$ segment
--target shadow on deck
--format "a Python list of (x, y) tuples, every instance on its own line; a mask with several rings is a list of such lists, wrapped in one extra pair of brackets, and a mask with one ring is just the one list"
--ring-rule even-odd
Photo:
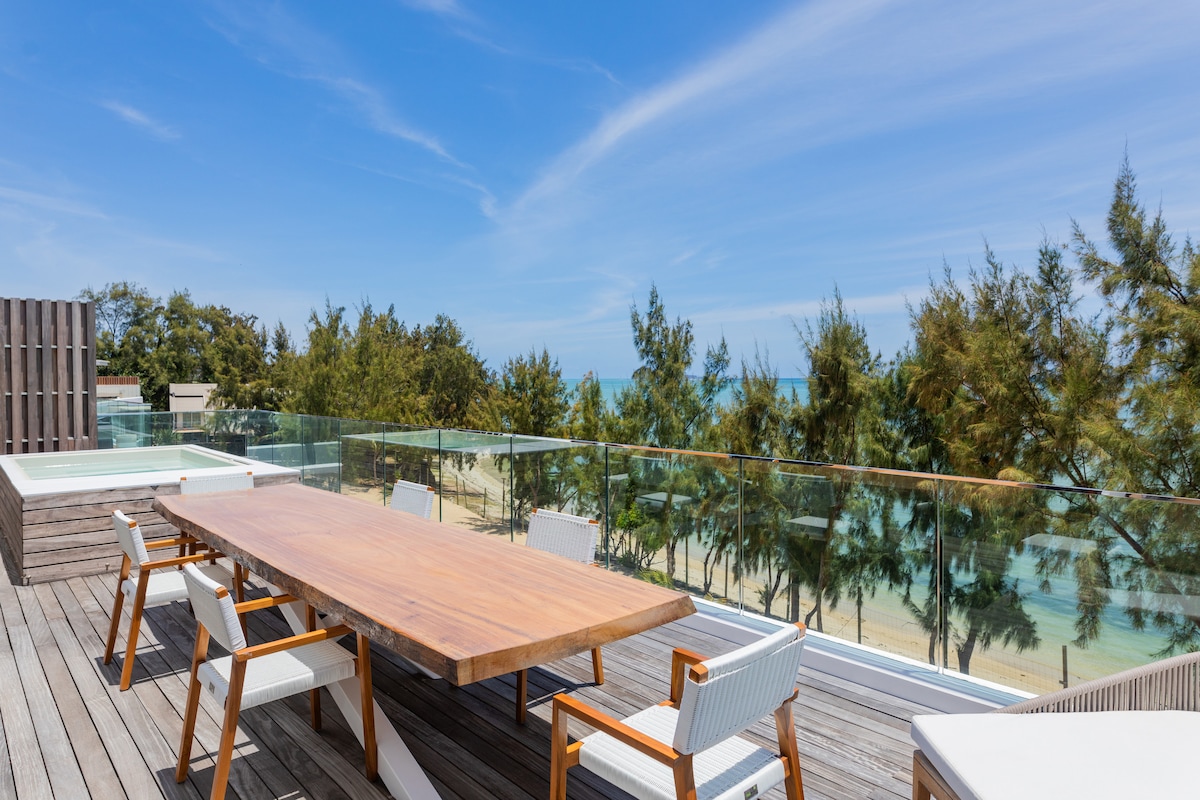
[[(176, 785), (174, 775), (195, 625), (183, 603), (146, 610), (132, 690), (118, 692), (120, 657), (107, 666), (100, 664), (116, 581), (109, 575), (20, 587), (0, 579), (0, 607), (6, 632), (0, 639), (0, 798), (207, 798), (222, 714), (205, 692), (189, 781)], [(589, 653), (531, 670), (529, 724), (520, 727), (513, 721), (513, 675), (461, 688), (412, 674), (400, 661), (378, 647), (373, 650), (375, 697), (443, 798), (545, 798), (548, 794), (550, 696), (567, 688), (589, 703), (620, 717), (666, 697), (671, 648), (681, 645), (711, 656), (733, 649), (735, 644), (676, 623), (604, 647), (605, 685), (592, 685)], [(884, 800), (910, 797), (912, 745), (908, 735), (911, 716), (929, 709), (802, 667), (795, 714), (807, 798), (866, 798)], [(383, 785), (365, 781), (361, 748), (331, 701), (322, 703), (326, 721), (320, 734), (309, 728), (307, 697), (300, 696), (243, 712), (228, 794), (246, 800), (265, 798), (388, 798)], [(581, 768), (571, 771), (567, 795), (574, 800), (627, 797)], [(286, 635), (285, 623), (275, 611), (251, 616), (250, 642)], [(751, 732), (764, 746), (773, 747), (774, 727), (764, 720)], [(778, 788), (764, 797), (784, 797)]]

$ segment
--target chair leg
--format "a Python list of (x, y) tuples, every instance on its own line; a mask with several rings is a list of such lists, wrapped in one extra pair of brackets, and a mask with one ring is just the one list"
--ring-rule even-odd
[(552, 718), (550, 793), (550, 800), (566, 800), (567, 763), (566, 753), (568, 744), (567, 716), (560, 708), (557, 700), (553, 703)]
[[(310, 724), (313, 730), (319, 732), (322, 726), (320, 687), (310, 690)], [(306, 604), (305, 611), (306, 631), (311, 632), (316, 629), (316, 612), (313, 606)], [(242, 620), (245, 625), (245, 617), (243, 616)]]
[(795, 694), (774, 711), (777, 732), (777, 740), (781, 756), (785, 763), (786, 775), (784, 784), (788, 800), (805, 800), (797, 745), (792, 707)]
[(246, 662), (239, 662), (235, 659), (232, 665), (228, 695), (226, 699), (225, 714), (214, 774), (210, 800), (223, 800), (226, 793), (231, 764), (233, 747), (236, 736), (246, 666)]
[(527, 670), (523, 669), (516, 673), (517, 682), (516, 687), (516, 708), (515, 719), (518, 724), (523, 725), (526, 723), (527, 688), (528, 678)]
[(118, 581), (117, 589), (112, 610), (110, 628), (108, 635), (105, 652), (103, 660), (103, 664), (110, 664), (115, 646), (124, 600), (124, 592), (120, 589), (126, 578), (122, 577)]
[(957, 793), (948, 785), (922, 751), (915, 749), (913, 757), (913, 769), (912, 794), (913, 800), (930, 800), (935, 797), (939, 800), (959, 800)]
[(186, 703), (182, 737), (179, 752), (176, 775), (177, 784), (186, 780), (198, 709), (201, 687), (197, 678), (199, 665), (206, 655), (209, 635), (203, 625), (198, 625), (190, 676), (188, 697)]
[(120, 683), (120, 690), (124, 691), (130, 688), (137, 644), (140, 632), (140, 627), (149, 578), (149, 571), (142, 569), (139, 574), (138, 586), (131, 611), (131, 621), (127, 639), (127, 645)]
[(132, 562), (128, 555), (124, 553), (118, 576), (118, 580), (110, 626), (103, 663), (106, 664), (110, 663), (114, 649), (120, 618), (120, 613), (123, 607), (124, 595), (122, 588), (130, 573)]
[[(234, 562), (233, 578), (235, 602), (238, 603), (244, 602), (245, 597), (244, 590), (244, 585), (247, 575), (242, 566), (236, 562)], [(243, 637), (248, 638), (248, 633), (247, 620), (245, 615), (239, 615), (239, 621), (242, 629)]]
[(363, 725), (363, 743), (367, 778), (373, 782), (378, 776), (378, 752), (374, 714), (370, 644), (369, 640), (361, 634), (356, 634), (358, 659), (357, 665), (359, 674), (361, 714)]
[(673, 763), (672, 768), (677, 800), (696, 800), (697, 797), (693, 767), (693, 754), (686, 754), (681, 756)]
[(597, 647), (592, 649), (593, 670), (594, 676), (594, 682), (599, 685), (604, 683), (604, 674), (601, 653), (601, 649)]
[(240, 563), (234, 562), (233, 578), (235, 601), (238, 603), (244, 602), (244, 583), (246, 579), (246, 575), (244, 569)]

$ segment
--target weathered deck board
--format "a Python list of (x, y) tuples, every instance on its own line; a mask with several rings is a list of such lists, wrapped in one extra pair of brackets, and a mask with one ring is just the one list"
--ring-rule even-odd
[[(183, 604), (147, 609), (131, 691), (118, 692), (120, 656), (107, 666), (100, 663), (115, 586), (115, 577), (106, 574), (29, 586), (0, 585), (0, 611), (5, 625), (0, 650), (0, 799), (158, 797), (197, 800), (208, 795), (222, 712), (206, 694), (202, 699), (189, 780), (177, 786), (174, 771), (195, 625)], [(566, 688), (600, 709), (620, 716), (663, 698), (667, 689), (667, 667), (674, 645), (713, 655), (733, 649), (734, 643), (673, 623), (604, 648), (606, 684), (593, 685), (589, 653), (530, 670), (530, 720), (523, 728), (513, 721), (514, 676), (504, 676), (459, 688), (411, 673), (410, 667), (378, 646), (372, 648), (376, 698), (444, 798), (525, 800), (545, 797), (548, 789), (550, 695)], [(911, 743), (908, 734), (910, 715), (926, 709), (835, 677), (802, 669), (795, 713), (807, 798), (897, 800), (910, 796)], [(365, 779), (360, 745), (328, 697), (322, 733), (309, 728), (307, 698), (302, 696), (243, 712), (228, 796), (248, 800), (267, 798), (387, 798), (386, 789)], [(622, 799), (626, 796), (589, 772), (572, 769), (568, 789), (571, 800)], [(253, 617), (251, 640), (261, 640), (289, 633), (281, 617), (270, 611)], [(766, 746), (773, 746), (774, 727), (764, 720), (748, 734)], [(123, 652), (127, 611), (116, 651)], [(784, 796), (777, 788), (763, 797), (778, 800)]]

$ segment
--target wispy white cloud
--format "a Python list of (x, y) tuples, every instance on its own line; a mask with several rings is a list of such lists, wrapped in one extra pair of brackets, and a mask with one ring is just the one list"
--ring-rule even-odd
[(408, 141), (425, 149), (456, 166), (466, 168), (464, 164), (447, 152), (438, 139), (411, 126), (399, 118), (378, 89), (351, 78), (323, 75), (313, 75), (308, 79), (321, 83), (355, 107), (374, 130), (389, 136)]
[[(737, 305), (718, 301), (709, 309), (689, 314), (689, 319), (696, 325), (728, 324), (781, 318), (798, 321), (817, 316), (828, 298), (814, 298), (800, 301), (783, 301)], [(929, 286), (915, 285), (880, 294), (843, 296), (843, 305), (851, 315), (863, 315), (903, 311), (906, 303), (917, 303), (928, 294)]]
[(567, 58), (537, 53), (524, 48), (500, 44), (493, 35), (487, 35), (483, 31), (488, 25), (479, 16), (469, 11), (455, 0), (400, 0), (403, 5), (418, 11), (433, 13), (443, 19), (450, 33), (489, 52), (526, 62), (539, 64), (562, 70), (599, 75), (615, 85), (623, 85), (612, 72), (589, 58)]
[[(1025, 96), (1048, 85), (1077, 83), (1153, 60), (1189, 44), (1168, 10), (1160, 9), (1132, 18), (1116, 5), (1086, 8), (1013, 2), (988, 9), (935, 7), (922, 9), (889, 0), (854, 3), (820, 0), (791, 8), (718, 53), (686, 69), (672, 79), (642, 91), (602, 117), (588, 133), (552, 159), (509, 210), (515, 216), (539, 212), (542, 199), (555, 204), (561, 195), (575, 190), (584, 174), (603, 163), (609, 173), (628, 168), (618, 153), (646, 171), (647, 164), (666, 169), (739, 168), (882, 130), (902, 130), (941, 116)], [(1143, 39), (1156, 41), (1156, 48), (1132, 46)]]
[(672, 80), (638, 95), (604, 117), (590, 133), (554, 160), (546, 171), (515, 204), (517, 208), (567, 188), (574, 179), (630, 137), (664, 119), (746, 83), (753, 77), (776, 72), (797, 53), (811, 46), (823, 50), (823, 42), (833, 38), (838, 29), (861, 24), (886, 4), (886, 0), (870, 0), (859, 4), (829, 3), (803, 6), (772, 22), (724, 52)]
[(101, 106), (113, 113), (126, 122), (142, 130), (155, 138), (165, 141), (179, 139), (181, 135), (175, 128), (157, 121), (142, 111), (127, 104), (112, 100), (101, 101)]
[(294, 79), (311, 82), (321, 86), (351, 107), (368, 127), (384, 135), (409, 142), (458, 167), (466, 166), (452, 155), (437, 137), (404, 120), (392, 107), (383, 91), (355, 75), (348, 59), (334, 42), (287, 13), (279, 4), (246, 3), (218, 3), (219, 19), (210, 21), (211, 27), (265, 68)]
[(471, 16), (463, 6), (456, 0), (401, 0), (402, 4), (415, 10), (433, 13), (442, 16), (456, 18), (465, 18)]
[(0, 200), (5, 200), (21, 206), (67, 215), (97, 219), (109, 219), (104, 213), (88, 205), (72, 200), (45, 194), (0, 185)]

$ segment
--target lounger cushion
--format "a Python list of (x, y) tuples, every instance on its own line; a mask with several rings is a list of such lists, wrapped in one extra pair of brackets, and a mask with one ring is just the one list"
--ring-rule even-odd
[[(249, 708), (355, 676), (355, 658), (349, 651), (332, 641), (323, 641), (253, 659), (248, 662), (240, 708)], [(212, 692), (217, 701), (223, 705), (228, 694), (232, 656), (227, 656), (203, 663), (198, 671), (198, 680), (202, 686)]]
[(1174, 711), (1113, 711), (1066, 713), (921, 715), (914, 717), (911, 730), (914, 742), (961, 800), (1058, 800), (1075, 797), (1092, 800), (1197, 796), (1197, 780), (1193, 761), (1200, 737), (1200, 712)]
[[(735, 736), (696, 754), (693, 761), (698, 800), (742, 800), (755, 797), (784, 780), (784, 766), (778, 755)], [(580, 765), (637, 797), (654, 800), (676, 800), (672, 770), (603, 733), (594, 733), (581, 740)], [(631, 727), (669, 745), (675, 734), (678, 711), (670, 706), (654, 706), (623, 720)]]

